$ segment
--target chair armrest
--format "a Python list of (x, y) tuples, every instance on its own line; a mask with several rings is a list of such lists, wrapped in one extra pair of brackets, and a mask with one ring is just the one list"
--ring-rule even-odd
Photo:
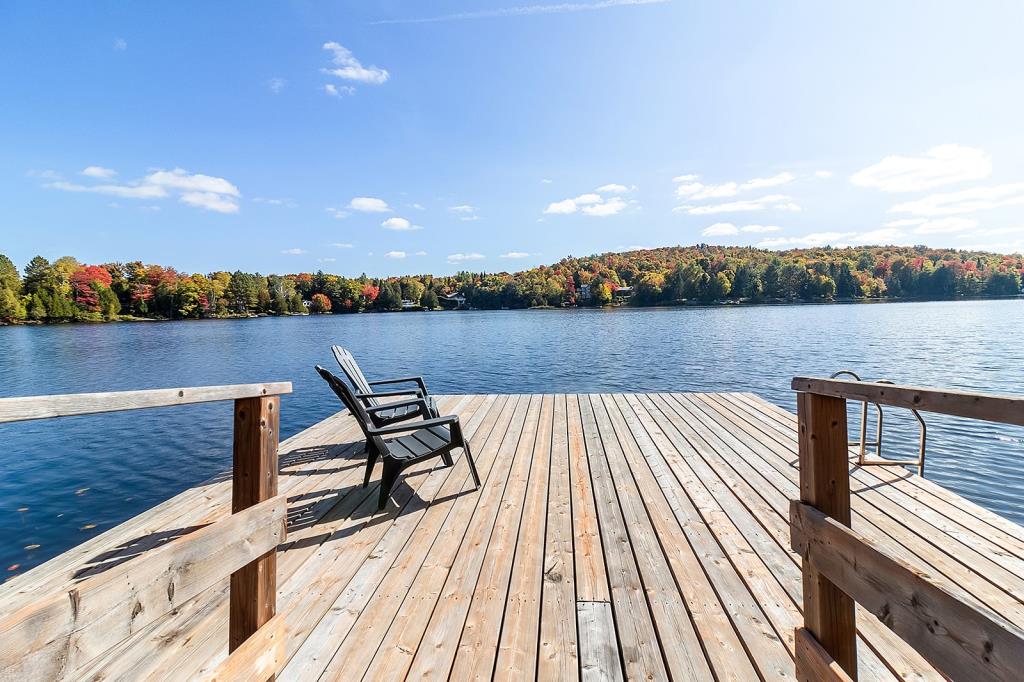
[(410, 389), (406, 390), (401, 390), (377, 392), (365, 393), (356, 393), (355, 397), (365, 402), (375, 398), (406, 396), (417, 396), (417, 398), (423, 398), (423, 396), (418, 389)]
[(392, 402), (367, 408), (366, 411), (369, 414), (374, 414), (380, 411), (398, 407), (403, 407), (411, 405), (419, 405), (421, 414), (426, 414), (430, 411), (426, 401), (422, 398), (414, 398), (406, 400)]
[(368, 433), (372, 436), (382, 436), (410, 432), (437, 426), (449, 425), (454, 427), (459, 424), (459, 418), (456, 414), (447, 416), (402, 424), (378, 428), (372, 428), (368, 429)]
[(410, 377), (406, 377), (373, 381), (368, 382), (370, 386), (382, 385), (413, 382), (417, 384), (420, 390), (425, 397), (428, 393), (424, 379), (419, 376), (412, 376)]

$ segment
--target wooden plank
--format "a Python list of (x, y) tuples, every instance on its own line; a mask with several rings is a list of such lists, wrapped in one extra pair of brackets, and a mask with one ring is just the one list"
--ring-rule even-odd
[[(505, 494), (511, 489), (525, 486), (532, 463), (542, 401), (541, 395), (532, 395), (530, 399), (529, 407), (515, 451), (507, 484), (501, 494), (481, 496), (454, 560), (442, 591), (408, 671), (408, 679), (447, 679), (457, 653), (459, 642), (459, 633), (463, 630), (492, 529)], [(500, 487), (506, 482), (499, 475), (497, 482)], [(521, 501), (522, 490), (515, 493)]]
[(810, 505), (794, 501), (791, 508), (794, 549), (802, 554), (815, 568), (867, 609), (878, 615), (882, 622), (910, 644), (952, 679), (993, 680), (1014, 680), (1024, 668), (1024, 628), (972, 608), (930, 581), (913, 567), (893, 557), (869, 539), (832, 519)]
[(574, 566), (577, 600), (584, 601), (609, 602), (610, 595), (598, 520), (581, 421), (579, 397), (575, 395), (567, 395), (567, 421), (570, 476), (572, 492), (574, 551)]
[(618, 648), (612, 607), (609, 602), (580, 601), (576, 603), (579, 635), (580, 677), (583, 682), (618, 682), (624, 679)]
[[(346, 548), (331, 565), (310, 564), (302, 581), (313, 580), (319, 585), (311, 598), (307, 592), (299, 592), (298, 603), (287, 607), (295, 620), (297, 632), (289, 663), (281, 677), (291, 679), (315, 678), (332, 666), (335, 671), (327, 676), (359, 677), (372, 658), (383, 635), (388, 629), (441, 525), (453, 508), (466, 504), (478, 494), (468, 486), (469, 472), (465, 466), (444, 467), (436, 461), (420, 463), (423, 468), (433, 468), (426, 477), (415, 476), (417, 469), (411, 469), (405, 486), (397, 488), (396, 504), (353, 533), (351, 539), (340, 536), (335, 544)], [(494, 449), (486, 447), (503, 416), (511, 414), (517, 398), (486, 396), (479, 405), (460, 413), (465, 435), (476, 451), (481, 475), (486, 480)], [(364, 547), (355, 555), (348, 549), (357, 543)], [(302, 590), (301, 582), (294, 589)], [(351, 516), (360, 517), (359, 510)]]
[[(232, 500), (232, 514), (237, 513), (276, 495), (278, 488), (278, 447), (280, 400), (278, 396), (253, 398), (243, 398), (235, 401), (234, 416)], [(229, 650), (234, 650), (276, 614), (277, 568), (276, 548), (231, 574), (230, 587)]]
[(0, 423), (12, 422), (170, 406), (261, 397), (292, 393), (291, 382), (266, 383), (142, 390), (132, 391), (71, 394), (4, 398), (0, 398)]
[[(692, 526), (679, 498), (687, 494), (668, 468), (651, 438), (629, 404), (623, 404), (624, 396), (605, 396), (605, 402), (643, 500), (650, 515), (657, 536), (662, 545), (677, 584), (686, 602), (708, 659), (717, 679), (743, 680), (756, 678), (758, 674), (703, 568), (699, 559), (680, 523)], [(767, 600), (773, 597), (766, 589), (762, 593)], [(746, 567), (739, 565), (737, 569), (741, 571)]]
[(578, 397), (602, 540), (619, 644), (626, 676), (635, 679), (667, 679), (668, 672), (658, 644), (657, 634), (646, 599), (645, 588), (641, 578), (609, 469), (603, 445), (589, 398), (585, 395)]
[[(640, 491), (623, 449), (631, 447), (629, 438), (619, 438), (628, 434), (617, 433), (601, 396), (591, 395), (590, 399), (605, 455), (605, 464), (609, 470), (633, 553), (638, 557), (637, 565), (668, 672), (673, 679), (708, 679), (714, 676), (704, 652), (704, 648), (696, 631), (686, 602), (683, 597), (650, 517), (646, 498), (651, 497), (651, 505), (655, 506), (657, 497), (664, 499), (664, 494), (658, 488)], [(654, 648), (654, 642), (649, 642), (647, 646)]]
[(67, 593), (58, 593), (6, 616), (0, 622), (0, 676), (6, 678), (55, 679), (105, 651), (112, 646), (225, 578), (230, 571), (273, 549), (285, 539), (286, 499), (277, 497), (178, 539), (160, 548), (83, 581)]
[(833, 397), (951, 415), (993, 422), (1024, 426), (1024, 398), (981, 393), (887, 384), (831, 379), (797, 377), (792, 380), (792, 390)]
[(578, 677), (579, 663), (577, 651), (577, 613), (575, 599), (575, 584), (572, 523), (573, 491), (570, 478), (566, 395), (556, 395), (554, 404), (551, 467), (548, 495), (539, 645), (540, 649), (537, 664), (537, 678), (541, 680), (563, 680)]
[[(509, 399), (484, 448), (477, 448), (479, 469), (483, 477), (484, 484), (479, 493), (457, 498), (430, 547), (418, 544), (417, 556), (407, 564), (413, 578), (404, 570), (396, 571), (396, 579), (401, 580), (404, 590), (388, 590), (386, 594), (395, 594), (387, 610), (372, 607), (360, 616), (370, 621), (379, 619), (386, 630), (385, 634), (358, 640), (347, 638), (332, 661), (330, 673), (337, 677), (368, 679), (404, 678), (413, 662), (435, 610), (445, 594), (447, 583), (465, 543), (472, 532), (471, 526), (476, 518), (500, 503), (512, 469), (520, 465), (516, 460), (518, 445), (524, 429), (531, 400), (528, 396), (514, 396)], [(451, 645), (458, 647), (458, 635), (455, 631)], [(481, 504), (485, 507), (483, 512), (476, 511)], [(367, 653), (359, 653), (360, 648), (367, 648)], [(366, 655), (372, 660), (365, 664)]]
[[(847, 526), (851, 520), (846, 409), (845, 399), (800, 392), (797, 396), (799, 432), (800, 499)], [(804, 625), (848, 674), (856, 680), (857, 666), (855, 613), (853, 600), (818, 571), (814, 564), (805, 560), (802, 567), (804, 592)], [(797, 669), (802, 670), (801, 661), (797, 658)]]
[(233, 682), (243, 680), (250, 680), (254, 682), (261, 682), (273, 679), (284, 663), (285, 655), (285, 620), (279, 613), (265, 624), (239, 647), (214, 670), (212, 674), (203, 678), (208, 682)]
[[(525, 502), (521, 519), (498, 644), (497, 659), (493, 674), (494, 680), (521, 680), (533, 676), (537, 667), (540, 623), (540, 603), (544, 577), (545, 526), (546, 523), (554, 411), (554, 397), (546, 394), (542, 401), (530, 475), (527, 485)], [(508, 556), (498, 558), (508, 561)]]
[(825, 650), (809, 631), (802, 627), (797, 629), (795, 636), (797, 658), (803, 662), (803, 668), (797, 674), (797, 682), (854, 682)]

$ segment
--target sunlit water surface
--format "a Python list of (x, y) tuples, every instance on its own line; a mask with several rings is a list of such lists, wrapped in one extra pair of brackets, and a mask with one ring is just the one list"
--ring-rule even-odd
[[(655, 391), (752, 391), (792, 411), (795, 405), (789, 379), (796, 375), (825, 375), (847, 367), (867, 378), (887, 378), (903, 383), (1024, 394), (1024, 348), (1020, 335), (1024, 300), (958, 302), (653, 309), (374, 314), (217, 321), (0, 328), (0, 396), (27, 395), (288, 380), (295, 392), (282, 400), (282, 436), (289, 436), (336, 412), (341, 406), (313, 370), (315, 363), (333, 366), (329, 345), (336, 342), (351, 348), (370, 377), (423, 374), (433, 393)], [(8, 576), (21, 572), (230, 467), (231, 405), (227, 403), (0, 425), (0, 571)], [(928, 477), (1015, 521), (1024, 522), (1024, 430), (929, 415)], [(909, 416), (890, 411), (886, 431), (889, 456), (913, 456), (918, 430)]]

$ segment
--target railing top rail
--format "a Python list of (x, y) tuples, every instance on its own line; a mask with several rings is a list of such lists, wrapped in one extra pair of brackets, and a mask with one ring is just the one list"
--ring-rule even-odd
[(970, 418), (992, 422), (1024, 426), (1024, 397), (1010, 396), (899, 385), (875, 382), (862, 382), (821, 378), (797, 377), (792, 380), (791, 388), (797, 391), (897, 407)]
[(151, 408), (287, 394), (292, 392), (291, 382), (263, 383), (159, 389), (129, 391), (0, 398), (0, 423), (24, 421), (69, 416)]

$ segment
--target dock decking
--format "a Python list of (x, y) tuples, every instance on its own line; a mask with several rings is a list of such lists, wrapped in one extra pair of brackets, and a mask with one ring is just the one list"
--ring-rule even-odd
[[(749, 393), (714, 394), (468, 395), (440, 397), (441, 412), (459, 414), (474, 451), (484, 486), (476, 493), (460, 453), (451, 469), (431, 461), (403, 475), (385, 512), (376, 512), (376, 487), (362, 488), (362, 437), (348, 413), (340, 413), (281, 443), (280, 492), (289, 498), (289, 539), (279, 548), (277, 612), (284, 617), (287, 662), (277, 679), (580, 679), (794, 679), (794, 629), (803, 623), (800, 559), (790, 548), (789, 500), (799, 496), (795, 416)], [(1024, 529), (900, 468), (852, 468), (853, 527), (969, 603), (1019, 626), (1024, 623)], [(63, 673), (74, 679), (187, 679), (212, 670), (227, 654), (228, 583), (226, 579), (92, 660), (79, 660), (69, 651)], [(192, 489), (0, 587), (0, 612), (6, 613), (222, 516), (230, 509), (231, 481), (226, 477)], [(858, 609), (860, 679), (942, 679), (917, 653), (863, 609)]]

